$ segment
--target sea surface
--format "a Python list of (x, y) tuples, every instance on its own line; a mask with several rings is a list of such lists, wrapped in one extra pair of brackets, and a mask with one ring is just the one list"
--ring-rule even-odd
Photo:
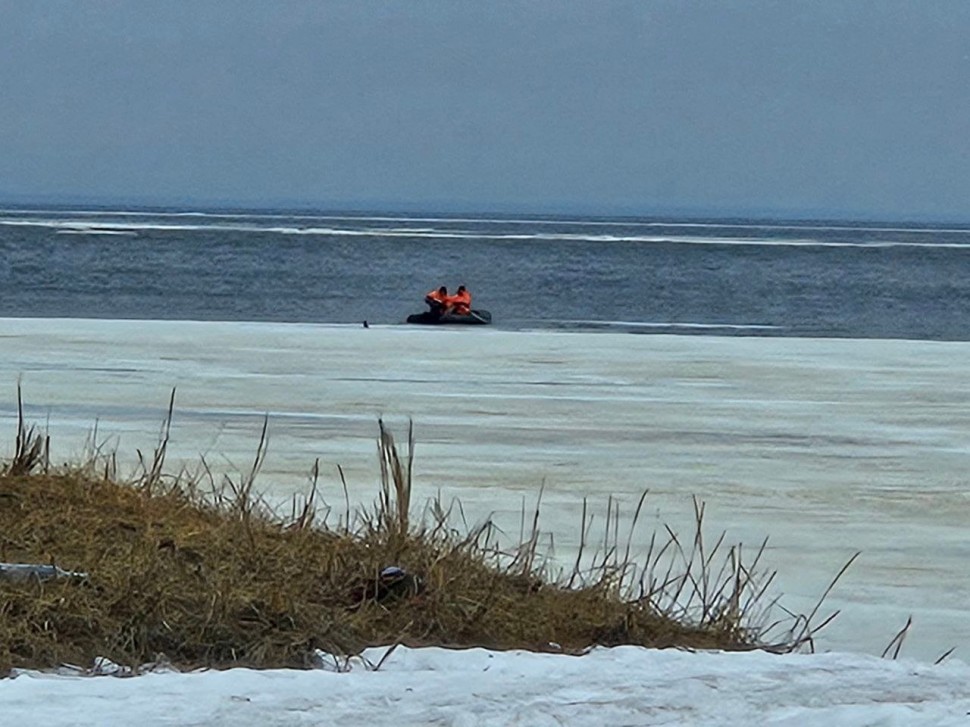
[(468, 285), (476, 307), (491, 311), (496, 328), (550, 329), (804, 337), (970, 340), (970, 227), (838, 222), (731, 220), (495, 218), (278, 213), (0, 209), (0, 317), (256, 321), (395, 324), (424, 308), (422, 297), (431, 287)]

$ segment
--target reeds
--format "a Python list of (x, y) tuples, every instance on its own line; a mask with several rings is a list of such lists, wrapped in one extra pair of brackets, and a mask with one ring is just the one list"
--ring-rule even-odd
[(723, 534), (710, 545), (705, 537), (704, 504), (695, 500), (693, 537), (685, 540), (669, 528), (651, 538), (646, 555), (638, 559), (633, 536), (647, 493), (641, 496), (626, 534), (621, 535), (619, 502), (609, 499), (602, 545), (590, 544), (591, 519), (584, 501), (579, 552), (569, 572), (553, 572), (540, 548), (539, 501), (511, 546), (491, 520), (468, 527), (459, 504), (432, 498), (417, 521), (412, 518), (413, 426), (408, 427), (408, 452), (402, 457), (384, 421), (378, 421), (379, 490), (374, 507), (352, 510), (342, 470), (343, 512), (337, 515), (321, 496), (319, 462), (311, 469), (309, 495), (294, 500), (287, 516), (277, 513), (253, 488), (268, 442), (266, 421), (250, 473), (218, 482), (203, 462), (202, 477), (164, 475), (164, 454), (174, 406), (174, 391), (158, 447), (132, 482), (118, 482), (107, 465), (50, 470), (38, 434), (19, 417), (15, 458), (0, 470), (0, 560), (47, 563), (90, 574), (83, 581), (0, 583), (0, 669), (85, 664), (100, 656), (131, 667), (165, 658), (180, 666), (311, 667), (318, 650), (348, 656), (368, 646), (397, 644), (528, 649), (580, 653), (595, 645), (639, 644), (658, 647), (791, 650), (813, 645), (814, 614), (773, 623), (768, 592), (774, 574), (760, 572), (764, 542), (748, 560), (740, 545), (725, 547)]
[(49, 468), (49, 437), (41, 434), (35, 425), (27, 426), (24, 420), (21, 384), (18, 380), (17, 391), (17, 410), (18, 414), (14, 456), (2, 469), (3, 474), (11, 476), (20, 476), (29, 474), (40, 468), (45, 470)]

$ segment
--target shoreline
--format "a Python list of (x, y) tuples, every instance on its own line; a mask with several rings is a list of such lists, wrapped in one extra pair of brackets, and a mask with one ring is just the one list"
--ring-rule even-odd
[(968, 455), (970, 383), (962, 365), (964, 343), (865, 340), (655, 336), (545, 332), (529, 335), (495, 330), (472, 336), (401, 328), (272, 324), (0, 319), (0, 335), (18, 340), (0, 352), (0, 375), (10, 382), (0, 415), (10, 422), (17, 378), (21, 378), (29, 420), (47, 425), (64, 461), (81, 449), (95, 422), (121, 455), (154, 447), (171, 389), (177, 389), (169, 461), (197, 462), (200, 452), (221, 469), (245, 469), (252, 461), (264, 416), (270, 417), (269, 454), (257, 484), (278, 490), (282, 498), (306, 490), (309, 470), (319, 457), (325, 497), (340, 503), (337, 464), (346, 472), (352, 496), (367, 497), (376, 478), (373, 451), (378, 417), (400, 432), (413, 417), (416, 433), (415, 502), (438, 492), (461, 499), (471, 520), (493, 511), (516, 533), (523, 503), (530, 508), (544, 482), (542, 530), (554, 532), (556, 556), (567, 563), (584, 496), (600, 522), (609, 495), (628, 506), (647, 488), (646, 515), (688, 525), (692, 494), (706, 501), (711, 524), (728, 530), (728, 539), (753, 546), (768, 536), (767, 564), (778, 570), (784, 594), (808, 604), (854, 551), (864, 552), (828, 601), (843, 610), (820, 647), (879, 652), (910, 613), (916, 619), (903, 653), (931, 660), (952, 646), (970, 645), (970, 633), (958, 616), (967, 597), (965, 564), (959, 556), (966, 516), (961, 497)]

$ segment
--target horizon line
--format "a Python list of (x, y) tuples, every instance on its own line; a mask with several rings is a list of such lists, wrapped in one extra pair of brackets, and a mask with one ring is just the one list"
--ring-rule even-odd
[(585, 220), (665, 220), (748, 220), (798, 222), (834, 221), (855, 223), (888, 222), (907, 224), (925, 224), (944, 223), (970, 226), (970, 218), (957, 215), (908, 214), (884, 215), (845, 210), (725, 209), (721, 208), (677, 207), (637, 210), (581, 208), (490, 205), (478, 208), (450, 203), (440, 205), (409, 203), (369, 203), (327, 206), (318, 202), (285, 200), (260, 202), (241, 200), (141, 200), (117, 198), (111, 201), (100, 198), (66, 197), (32, 197), (0, 194), (0, 211), (52, 212), (149, 212), (170, 213), (177, 211), (188, 213), (275, 213), (295, 216), (300, 213), (316, 213), (320, 215), (356, 217), (379, 214), (383, 216), (415, 219), (434, 215), (446, 219), (464, 218), (485, 219), (486, 214), (500, 218), (525, 217), (532, 221), (550, 220), (568, 222), (570, 217)]

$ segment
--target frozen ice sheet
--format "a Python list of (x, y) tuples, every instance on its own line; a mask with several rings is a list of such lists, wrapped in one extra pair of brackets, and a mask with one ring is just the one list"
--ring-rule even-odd
[(911, 613), (915, 621), (903, 653), (931, 659), (952, 646), (970, 652), (970, 621), (964, 617), (970, 594), (970, 401), (969, 344), (903, 341), (755, 338), (333, 326), (284, 324), (2, 319), (0, 328), (0, 421), (8, 428), (0, 452), (11, 454), (16, 416), (16, 381), (21, 379), (29, 420), (50, 428), (55, 461), (77, 459), (94, 425), (128, 468), (156, 444), (171, 390), (177, 391), (169, 454), (170, 471), (203, 455), (216, 472), (246, 470), (254, 457), (264, 416), (269, 418), (269, 453), (259, 481), (265, 492), (280, 499), (306, 490), (310, 468), (320, 459), (323, 495), (338, 508), (343, 505), (336, 465), (342, 466), (355, 501), (372, 501), (378, 476), (376, 450), (377, 418), (383, 416), (401, 441), (412, 418), (416, 435), (415, 502), (439, 492), (460, 498), (470, 520), (492, 513), (516, 536), (523, 504), (530, 509), (543, 484), (542, 524), (554, 537), (556, 555), (567, 563), (578, 541), (583, 497), (602, 521), (608, 496), (615, 496), (629, 516), (642, 489), (651, 490), (636, 541), (643, 545), (656, 525), (689, 531), (692, 495), (706, 501), (708, 530), (753, 549), (769, 536), (768, 559), (789, 607), (807, 611), (845, 561), (857, 550), (863, 553), (827, 603), (843, 611), (819, 646), (879, 653)]

